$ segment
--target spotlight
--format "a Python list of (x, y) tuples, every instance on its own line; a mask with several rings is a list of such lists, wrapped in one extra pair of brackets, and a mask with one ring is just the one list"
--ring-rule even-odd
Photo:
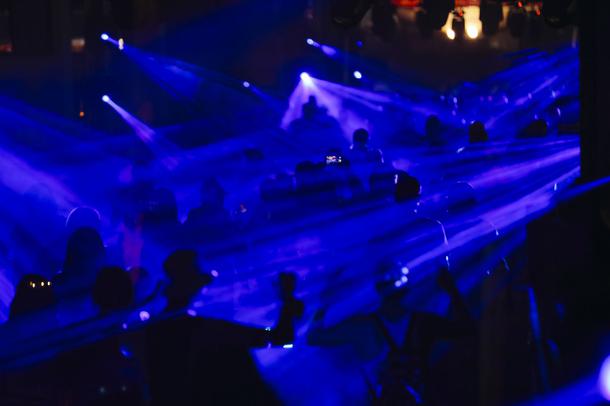
[(313, 39), (309, 38), (307, 38), (306, 41), (307, 44), (311, 46), (314, 46), (315, 42)]
[(251, 85), (248, 81), (244, 81), (242, 84), (243, 87), (246, 88), (250, 88), (251, 86)]
[(300, 75), (300, 78), (304, 85), (309, 86), (313, 84), (313, 81), (310, 75), (306, 72), (302, 72)]
[(102, 41), (108, 41), (110, 37), (109, 36), (107, 33), (102, 33), (100, 37)]
[(607, 357), (603, 363), (601, 369), (599, 373), (598, 388), (600, 393), (606, 400), (610, 400), (610, 357)]
[(354, 78), (359, 80), (363, 78), (363, 76), (361, 72), (357, 70), (353, 72), (353, 74)]
[(449, 27), (446, 31), (446, 35), (448, 39), (453, 41), (456, 38), (456, 34), (454, 30), (450, 28)]
[(102, 101), (106, 103), (110, 102), (110, 97), (107, 95), (103, 95), (102, 97)]
[(466, 35), (471, 39), (476, 39), (479, 35), (479, 28), (477, 24), (472, 22), (468, 22), (470, 23), (466, 23), (465, 28)]

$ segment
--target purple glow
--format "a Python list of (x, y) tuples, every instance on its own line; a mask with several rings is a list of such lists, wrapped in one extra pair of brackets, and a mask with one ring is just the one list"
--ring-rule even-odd
[(334, 48), (330, 46), (326, 45), (321, 45), (320, 48), (324, 54), (330, 57), (337, 55), (338, 51)]
[(146, 311), (144, 310), (139, 312), (139, 317), (142, 322), (148, 321), (150, 318), (150, 314)]
[(599, 373), (598, 388), (601, 395), (603, 396), (605, 400), (610, 401), (610, 357), (607, 357), (604, 361), (602, 365)]
[(353, 72), (353, 74), (354, 78), (359, 80), (363, 78), (363, 76), (361, 72), (357, 70)]
[(243, 87), (246, 88), (250, 88), (251, 86), (251, 85), (248, 81), (244, 81), (242, 84)]
[(109, 96), (107, 95), (103, 95), (102, 97), (102, 101), (106, 103), (109, 103), (111, 100)]
[(100, 37), (102, 41), (108, 41), (110, 37), (109, 36), (108, 34), (104, 33), (102, 33)]

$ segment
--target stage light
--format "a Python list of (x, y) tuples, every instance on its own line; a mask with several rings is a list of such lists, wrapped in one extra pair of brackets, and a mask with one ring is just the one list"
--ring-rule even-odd
[(316, 43), (313, 39), (309, 38), (307, 38), (306, 41), (307, 44), (311, 46), (314, 46), (315, 42)]
[(353, 74), (354, 78), (359, 80), (363, 78), (363, 76), (361, 72), (356, 70), (356, 71), (353, 72)]
[(359, 41), (361, 40), (357, 41), (356, 40), (356, 45), (358, 48), (362, 48), (363, 46), (363, 41)]
[(407, 275), (409, 274), (409, 270), (408, 267), (404, 266), (401, 269), (401, 271), (403, 275)]
[(244, 81), (242, 84), (243, 87), (246, 88), (250, 88), (251, 86), (251, 85), (248, 81)]
[(102, 101), (106, 103), (109, 103), (110, 101), (110, 97), (107, 95), (103, 95), (102, 97)]
[(120, 38), (118, 41), (118, 49), (122, 51), (123, 50), (124, 50), (125, 43), (123, 38)]
[(605, 399), (610, 401), (610, 357), (607, 357), (603, 363), (600, 370), (599, 374), (598, 387), (600, 393)]
[(104, 33), (102, 33), (100, 37), (102, 41), (108, 41), (110, 37), (109, 36), (108, 34)]
[(293, 344), (286, 344), (282, 346), (284, 347), (282, 348), (287, 349), (291, 349), (293, 348)]
[(210, 272), (213, 277), (216, 278), (219, 276), (219, 272), (217, 270), (213, 270)]
[(139, 312), (139, 316), (140, 320), (144, 322), (150, 319), (150, 314), (146, 311), (144, 310)]
[(446, 35), (449, 40), (454, 40), (456, 38), (456, 34), (454, 30), (450, 28), (446, 30)]
[(309, 86), (313, 85), (313, 81), (310, 75), (306, 72), (302, 72), (300, 75), (300, 78), (304, 85)]
[(474, 39), (478, 38), (479, 34), (479, 28), (476, 23), (471, 22), (467, 22), (466, 25), (465, 30), (467, 35), (470, 39)]

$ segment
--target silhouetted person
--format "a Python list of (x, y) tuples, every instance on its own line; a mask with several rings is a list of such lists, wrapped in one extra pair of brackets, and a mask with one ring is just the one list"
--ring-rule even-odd
[(445, 144), (443, 133), (443, 125), (440, 119), (435, 115), (430, 115), (427, 119), (425, 125), (425, 141), (431, 146), (441, 146)]
[(416, 199), (420, 196), (421, 190), (421, 185), (419, 181), (414, 177), (410, 175), (404, 171), (398, 171), (395, 176), (395, 181), (394, 198), (397, 203), (401, 203), (409, 201)]
[(295, 326), (294, 324), (295, 318), (301, 318), (304, 313), (304, 303), (295, 297), (297, 278), (295, 273), (281, 272), (279, 276), (279, 296), (282, 303), (280, 316), (274, 330), (278, 338), (274, 340), (274, 344), (281, 345), (286, 342), (293, 342), (295, 338)]
[(216, 178), (207, 178), (202, 184), (200, 192), (201, 194), (201, 199), (199, 207), (190, 209), (185, 225), (189, 238), (193, 238), (198, 241), (215, 241), (226, 237), (231, 234), (233, 230), (233, 226), (229, 212), (225, 209), (225, 200), (226, 192)]
[(76, 230), (69, 238), (66, 249), (66, 254), (61, 272), (56, 275), (53, 281), (54, 290), (59, 300), (69, 296), (88, 292), (94, 284), (97, 273), (104, 264), (106, 259), (106, 251), (102, 240), (96, 229), (85, 227)]
[(469, 142), (470, 144), (487, 142), (490, 139), (483, 123), (479, 121), (475, 121), (469, 125)]
[(370, 138), (369, 132), (365, 129), (362, 128), (355, 131), (352, 138), (353, 142), (349, 152), (348, 151), (347, 157), (351, 165), (366, 164), (383, 164), (383, 156), (380, 150), (371, 148), (369, 144)]
[(15, 291), (15, 295), (10, 306), (9, 321), (18, 317), (31, 314), (37, 311), (49, 308), (55, 303), (51, 281), (39, 275), (29, 274), (23, 277), (17, 286)]
[(92, 343), (85, 337), (85, 344), (63, 354), (58, 358), (61, 374), (63, 401), (73, 405), (127, 406), (144, 404), (143, 386), (144, 374), (141, 361), (143, 342), (137, 332), (121, 332), (121, 325), (127, 316), (124, 312), (132, 305), (134, 293), (129, 274), (120, 267), (108, 266), (100, 270), (92, 290), (92, 298), (99, 311), (98, 317), (90, 323), (91, 327), (104, 326), (104, 338)]
[[(148, 328), (147, 335), (150, 371), (150, 381), (153, 405), (249, 404), (278, 404), (273, 394), (263, 381), (250, 354), (251, 349), (264, 347), (272, 343), (287, 343), (293, 336), (290, 331), (281, 331), (286, 337), (265, 329), (249, 327), (229, 321), (193, 316), (191, 311), (187, 311), (189, 304), (205, 285), (211, 281), (211, 277), (202, 273), (195, 251), (181, 250), (174, 253), (165, 261), (164, 266), (169, 282), (166, 292), (167, 304), (165, 316)], [(278, 326), (285, 326), (289, 322), (279, 321)], [(284, 317), (292, 318), (289, 311)]]
[(548, 136), (548, 125), (546, 121), (542, 119), (535, 119), (528, 124), (518, 135), (519, 138), (542, 138)]
[(318, 106), (316, 96), (310, 95), (307, 102), (302, 106), (302, 118), (306, 120), (314, 120), (320, 111), (320, 107)]
[(342, 148), (347, 147), (347, 143), (340, 125), (338, 121), (333, 117), (329, 115), (326, 108), (319, 105), (315, 96), (309, 96), (308, 100), (302, 107), (302, 116), (296, 119), (289, 124), (288, 131), (296, 147), (301, 152), (307, 151), (313, 154), (319, 155), (329, 148), (334, 147), (338, 147)]
[(130, 275), (120, 267), (112, 266), (102, 268), (99, 272), (92, 292), (93, 301), (99, 308), (101, 313), (104, 314), (125, 309), (132, 304), (134, 296), (134, 291)]

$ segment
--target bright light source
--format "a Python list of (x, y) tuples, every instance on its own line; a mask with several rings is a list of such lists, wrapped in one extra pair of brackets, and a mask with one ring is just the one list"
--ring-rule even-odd
[(312, 39), (311, 38), (307, 38), (306, 41), (307, 44), (311, 46), (313, 46), (315, 43), (316, 42)]
[(124, 51), (125, 43), (123, 37), (122, 39), (121, 37), (118, 41), (118, 49), (122, 51), (123, 49)]
[(465, 26), (465, 30), (466, 34), (470, 39), (474, 39), (478, 38), (479, 34), (479, 28), (477, 24), (473, 22), (467, 22)]
[(144, 311), (140, 311), (139, 316), (140, 320), (144, 322), (150, 319), (150, 315), (147, 311), (143, 310)]
[(598, 388), (600, 393), (606, 400), (610, 400), (610, 357), (605, 359), (602, 365), (599, 373)]
[(313, 81), (311, 77), (307, 72), (304, 72), (300, 74), (300, 78), (304, 85), (309, 86), (313, 85)]
[(446, 30), (446, 34), (448, 39), (453, 40), (456, 38), (456, 34), (454, 30), (449, 28), (449, 29)]
[(102, 33), (100, 37), (102, 41), (108, 41), (110, 37), (109, 36), (108, 34), (104, 33)]
[(359, 80), (363, 78), (363, 76), (361, 72), (356, 70), (356, 71), (353, 72), (354, 79), (355, 78)]
[(251, 85), (248, 81), (244, 81), (242, 84), (243, 87), (246, 88), (250, 88), (251, 86)]
[(106, 103), (110, 102), (110, 97), (107, 95), (103, 95), (102, 97), (102, 101)]

